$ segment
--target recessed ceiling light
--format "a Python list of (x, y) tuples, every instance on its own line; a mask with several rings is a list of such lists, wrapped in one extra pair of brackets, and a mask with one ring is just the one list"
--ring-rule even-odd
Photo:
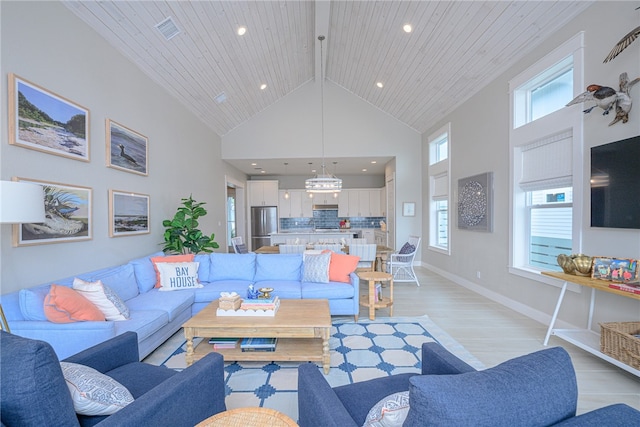
[(371, 164), (377, 164), (377, 161), (373, 160), (372, 162), (371, 160)]
[(312, 173), (316, 173), (316, 169), (312, 169), (311, 171)]
[(266, 173), (266, 171), (265, 170), (261, 170), (261, 173)]
[(260, 85), (260, 89), (263, 90), (265, 90), (267, 87), (267, 85), (263, 83), (263, 84)]
[(252, 165), (250, 166), (255, 166), (258, 164), (254, 162), (250, 164)]
[(410, 24), (406, 24), (403, 26), (403, 30), (407, 33), (413, 32), (412, 31), (412, 26)]
[(379, 88), (383, 88), (384, 84), (383, 83), (379, 81), (379, 82), (376, 83), (376, 86)]
[(214, 98), (216, 103), (220, 104), (225, 102), (227, 99), (226, 93), (222, 92), (219, 94)]
[(364, 168), (363, 167), (362, 172), (367, 172), (367, 170), (368, 169)]
[(242, 36), (247, 32), (247, 28), (244, 26), (239, 26), (237, 30), (237, 34), (240, 36)]

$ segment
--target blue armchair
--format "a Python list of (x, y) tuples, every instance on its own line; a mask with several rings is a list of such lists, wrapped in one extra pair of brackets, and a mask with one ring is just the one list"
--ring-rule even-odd
[(574, 370), (568, 353), (560, 347), (550, 348), (507, 361), (493, 368), (477, 371), (434, 342), (422, 345), (422, 374), (402, 374), (331, 388), (315, 364), (307, 363), (299, 366), (298, 387), (299, 423), (300, 427), (336, 427), (363, 426), (370, 409), (383, 398), (399, 391), (409, 391), (409, 411), (403, 426), (492, 426), (600, 426), (617, 427), (640, 425), (640, 412), (624, 404), (611, 405), (576, 417), (577, 387)]
[(127, 332), (90, 348), (68, 358), (63, 361), (88, 366), (112, 378), (127, 388), (135, 400), (112, 415), (106, 416), (89, 416), (77, 415), (56, 354), (47, 342), (24, 338), (0, 330), (0, 391), (1, 423), (6, 426), (125, 426), (192, 426), (216, 413), (226, 410), (225, 400), (223, 361), (221, 354), (211, 353), (182, 372), (139, 362), (137, 335), (132, 332)]

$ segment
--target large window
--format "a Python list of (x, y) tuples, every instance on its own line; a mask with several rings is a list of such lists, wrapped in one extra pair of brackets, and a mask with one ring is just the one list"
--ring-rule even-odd
[(429, 148), (429, 208), (430, 216), (429, 239), (429, 248), (436, 251), (449, 254), (450, 249), (449, 204), (450, 173), (450, 154), (449, 150), (450, 144), (450, 126), (447, 125), (430, 136), (428, 140)]
[(583, 37), (582, 32), (552, 52), (510, 82), (512, 120), (510, 128), (511, 172), (512, 185), (511, 210), (510, 272), (533, 278), (541, 278), (536, 272), (550, 270), (561, 271), (556, 260), (558, 255), (580, 252), (580, 237), (582, 211), (580, 202), (583, 186), (582, 159), (582, 133), (580, 115), (573, 109), (564, 107), (578, 93), (582, 91)]
[(558, 255), (572, 253), (572, 204), (573, 200), (572, 187), (558, 188), (526, 192), (528, 211), (530, 240), (528, 254), (528, 261), (529, 265), (545, 270), (562, 271), (556, 260)]

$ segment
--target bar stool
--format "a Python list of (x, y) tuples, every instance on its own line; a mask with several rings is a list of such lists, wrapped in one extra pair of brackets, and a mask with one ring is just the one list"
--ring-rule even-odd
[[(376, 271), (364, 271), (362, 272), (357, 272), (357, 274), (361, 280), (368, 281), (368, 295), (362, 295), (360, 299), (360, 305), (369, 308), (369, 317), (371, 320), (375, 320), (375, 309), (389, 307), (389, 314), (391, 318), (393, 315), (393, 276), (388, 273)], [(376, 295), (376, 282), (389, 282), (389, 297), (385, 297), (381, 295), (381, 289), (379, 295)]]

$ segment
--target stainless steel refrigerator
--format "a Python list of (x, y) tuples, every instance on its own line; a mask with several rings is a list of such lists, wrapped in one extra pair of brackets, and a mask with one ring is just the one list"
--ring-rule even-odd
[(251, 207), (251, 250), (255, 250), (261, 247), (270, 245), (270, 233), (274, 233), (278, 231), (278, 226), (277, 207), (272, 206), (270, 207)]

